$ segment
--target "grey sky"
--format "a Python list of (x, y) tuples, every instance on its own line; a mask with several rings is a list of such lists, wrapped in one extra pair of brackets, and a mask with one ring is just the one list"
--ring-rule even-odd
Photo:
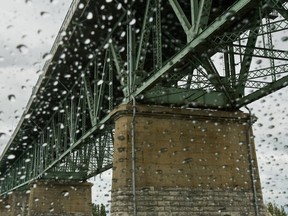
[[(33, 87), (39, 75), (37, 71), (41, 70), (44, 63), (43, 56), (45, 53), (49, 52), (70, 4), (71, 0), (10, 0), (1, 5), (0, 12), (1, 16), (0, 23), (0, 151), (4, 147), (17, 123), (30, 96)], [(288, 105), (287, 88), (268, 96), (264, 99), (250, 105), (258, 120), (254, 126), (254, 130), (256, 138), (256, 144), (265, 200), (275, 202), (283, 205), (288, 204), (288, 183), (288, 160), (287, 156), (288, 152), (288, 113), (287, 109)], [(104, 199), (110, 199), (107, 195), (111, 182), (106, 180), (111, 178), (111, 172), (104, 175), (100, 182), (105, 182), (95, 187), (94, 191), (98, 190), (99, 197), (98, 201)], [(8, 96), (15, 95), (10, 101)], [(6, 134), (1, 136), (2, 132)]]

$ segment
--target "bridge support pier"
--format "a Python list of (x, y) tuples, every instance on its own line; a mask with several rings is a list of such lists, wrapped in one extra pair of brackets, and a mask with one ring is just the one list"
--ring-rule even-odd
[[(191, 216), (208, 215), (244, 216), (267, 215), (263, 203), (254, 145), (250, 120), (250, 116), (241, 112), (234, 112), (182, 109), (152, 106), (136, 106), (136, 113), (133, 115), (133, 106), (125, 105), (112, 112), (115, 122), (115, 128), (112, 194), (111, 216), (130, 215), (136, 212), (138, 216), (151, 215), (187, 215)], [(131, 157), (131, 149), (135, 149), (135, 180), (133, 183), (133, 157)]]
[(1, 216), (4, 215), (2, 216), (6, 215), (8, 216), (10, 214), (11, 210), (11, 206), (9, 202), (9, 197), (4, 197), (6, 198), (0, 199), (0, 216)]
[(27, 216), (28, 209), (28, 205), (29, 193), (25, 193), (28, 191), (14, 191), (11, 194), (3, 199), (1, 199), (0, 206), (0, 216), (4, 215), (7, 216)]
[(9, 203), (11, 204), (11, 208), (10, 215), (13, 216), (26, 216), (28, 212), (28, 207), (29, 193), (25, 193), (28, 191), (14, 191), (13, 193), (9, 195)]
[(92, 184), (87, 182), (83, 183), (75, 182), (54, 182), (41, 180), (34, 183), (30, 190), (30, 195), (28, 209), (28, 216), (92, 216), (91, 190)]

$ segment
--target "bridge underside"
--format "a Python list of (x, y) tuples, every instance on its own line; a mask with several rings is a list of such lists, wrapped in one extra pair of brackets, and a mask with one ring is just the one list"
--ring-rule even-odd
[(84, 180), (111, 168), (114, 150), (114, 141), (115, 125), (110, 112), (120, 105), (135, 103), (174, 107), (237, 111), (242, 107), (272, 92), (288, 85), (287, 49), (275, 43), (275, 38), (279, 38), (288, 27), (288, 18), (286, 0), (234, 0), (224, 1), (200, 0), (154, 0), (128, 2), (123, 0), (109, 2), (102, 0), (97, 1), (87, 0), (83, 1), (75, 0), (72, 4), (51, 51), (52, 58), (47, 62), (21, 119), (1, 158), (0, 165), (2, 195), (25, 186), (38, 179), (77, 180)]

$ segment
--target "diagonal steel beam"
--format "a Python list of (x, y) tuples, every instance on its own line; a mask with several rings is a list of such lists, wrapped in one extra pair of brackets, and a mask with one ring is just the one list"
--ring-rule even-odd
[[(192, 41), (187, 44), (184, 48), (173, 57), (161, 68), (147, 80), (143, 84), (143, 85), (137, 88), (132, 94), (135, 98), (136, 97), (141, 94), (146, 90), (147, 90), (152, 87), (153, 84), (169, 71), (173, 69), (177, 64), (179, 62), (183, 60), (188, 57), (189, 54), (193, 51), (197, 50), (201, 44), (209, 39), (220, 29), (226, 24), (230, 22), (227, 18), (230, 15), (225, 13), (216, 20), (208, 27), (196, 38)], [(235, 13), (239, 12), (246, 7), (248, 7), (252, 4), (257, 4), (257, 1), (249, 0), (240, 0), (230, 7), (229, 10), (234, 12)], [(129, 102), (129, 99), (126, 101)]]

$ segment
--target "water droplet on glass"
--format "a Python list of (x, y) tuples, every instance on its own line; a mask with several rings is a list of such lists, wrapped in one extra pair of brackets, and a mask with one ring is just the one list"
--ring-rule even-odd
[(285, 36), (280, 39), (284, 42), (287, 41), (288, 41), (288, 36)]
[(32, 159), (28, 158), (26, 159), (25, 160), (26, 164), (27, 163), (31, 161), (31, 160)]
[(186, 164), (192, 162), (192, 158), (187, 158), (183, 160), (182, 163), (182, 164)]
[(133, 19), (129, 22), (129, 25), (134, 25), (136, 23), (136, 19), (135, 18)]
[(4, 57), (2, 56), (0, 56), (0, 61), (4, 61)]
[(0, 138), (6, 136), (6, 133), (2, 132), (0, 132)]
[(62, 195), (65, 197), (69, 196), (69, 192), (68, 191), (64, 191), (63, 190)]
[(52, 58), (53, 56), (53, 55), (49, 53), (46, 53), (41, 57), (46, 61)]
[(43, 11), (39, 13), (41, 14), (40, 15), (43, 17), (49, 17), (50, 14), (47, 12)]
[(83, 9), (84, 8), (84, 4), (82, 3), (80, 3), (78, 7), (79, 9)]
[(106, 0), (107, 3), (111, 3), (113, 1), (111, 0)]
[(16, 98), (14, 94), (10, 94), (9, 96), (8, 94), (8, 100), (11, 101), (15, 101)]
[(87, 17), (85, 17), (89, 20), (93, 18), (93, 13), (92, 12), (88, 12)]
[(97, 85), (99, 85), (103, 84), (104, 81), (103, 80), (99, 80), (97, 83)]
[(84, 44), (89, 44), (91, 41), (88, 37), (84, 42)]
[(122, 8), (122, 4), (120, 3), (118, 3), (117, 8), (117, 10), (120, 10)]
[(50, 3), (55, 4), (57, 4), (57, 1), (55, 0), (50, 0)]
[(262, 59), (261, 61), (260, 59), (256, 61), (256, 64), (261, 64), (262, 63)]
[(29, 51), (27, 46), (23, 44), (20, 44), (16, 46), (16, 47), (20, 53), (25, 54), (29, 53), (27, 52)]
[(16, 156), (13, 154), (9, 154), (11, 155), (8, 155), (7, 159), (10, 160), (14, 159)]
[(30, 114), (26, 114), (24, 118), (27, 119), (29, 119), (31, 116), (31, 112)]

